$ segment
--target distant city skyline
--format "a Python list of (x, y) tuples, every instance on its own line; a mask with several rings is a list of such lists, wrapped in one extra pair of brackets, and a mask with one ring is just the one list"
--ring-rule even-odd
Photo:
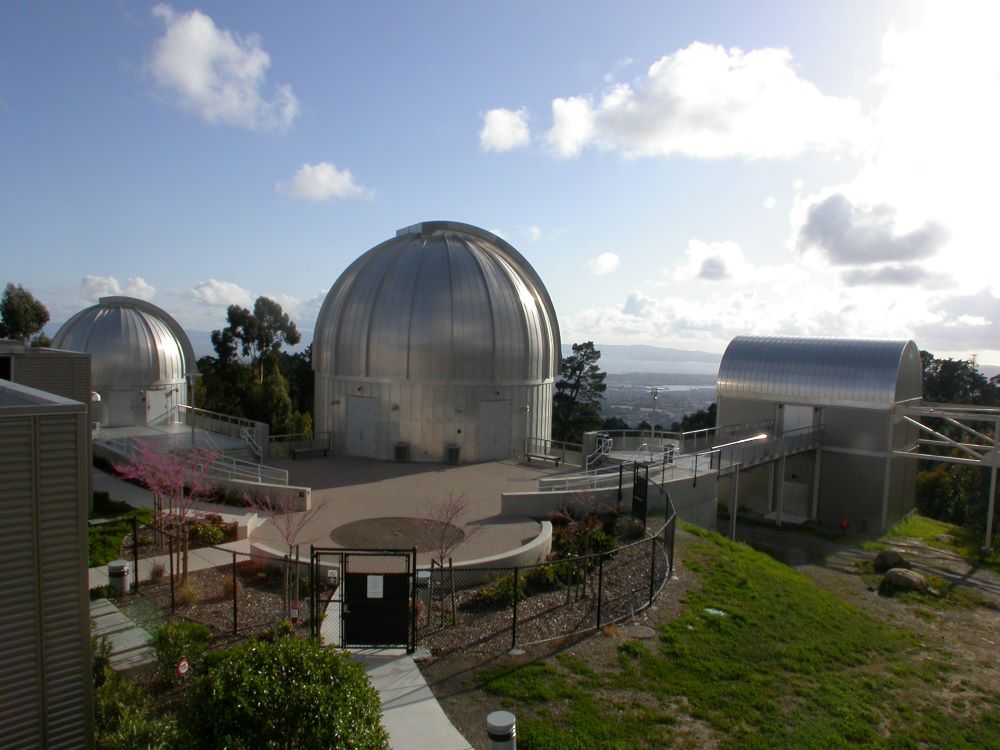
[(261, 294), (279, 301), (308, 334), (328, 288), (356, 257), (406, 225), (439, 218), (474, 223), (508, 239), (534, 265), (554, 300), (564, 341), (655, 345), (717, 354), (739, 333), (912, 339), (935, 354), (1000, 364), (1000, 258), (992, 230), (993, 176), (1000, 167), (1000, 61), (991, 51), (1000, 8), (994, 3), (884, 1), (867, 3), (527, 3), (248, 4), (239, 2), (55, 4), (12, 2), (0, 6), (0, 280), (22, 284), (50, 308), (54, 328), (102, 295), (123, 294), (152, 300), (192, 332), (223, 327), (227, 304), (249, 306)]

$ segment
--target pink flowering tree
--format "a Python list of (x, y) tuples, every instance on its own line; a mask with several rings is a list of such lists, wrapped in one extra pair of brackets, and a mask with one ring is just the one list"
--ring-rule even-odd
[[(268, 516), (287, 547), (289, 561), (294, 557), (297, 564), (299, 559), (297, 544), (298, 537), (319, 511), (315, 506), (307, 510), (302, 510), (297, 498), (288, 493), (273, 494), (266, 493), (259, 496), (246, 496), (247, 505), (255, 511)], [(284, 597), (285, 609), (290, 609), (290, 601), (299, 599), (299, 566), (297, 565), (294, 581), (289, 574), (289, 566), (286, 564), (284, 574)]]
[(188, 522), (198, 515), (195, 509), (196, 503), (210, 499), (212, 484), (207, 477), (211, 468), (218, 456), (218, 452), (199, 449), (171, 448), (162, 450), (146, 440), (135, 439), (136, 452), (129, 461), (114, 465), (114, 469), (122, 478), (140, 483), (152, 492), (154, 503), (154, 527), (160, 533), (168, 526), (178, 530), (178, 550), (182, 581), (187, 578), (189, 545), (187, 529)]

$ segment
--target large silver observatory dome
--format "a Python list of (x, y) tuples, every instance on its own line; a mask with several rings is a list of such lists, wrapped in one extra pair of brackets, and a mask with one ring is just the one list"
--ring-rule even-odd
[(98, 303), (75, 314), (56, 333), (52, 345), (57, 348), (91, 353), (92, 387), (102, 396), (101, 423), (107, 426), (144, 424), (160, 416), (173, 405), (186, 403), (185, 375), (197, 372), (195, 356), (189, 339), (179, 324), (165, 311), (146, 301), (128, 297), (102, 297)]
[(494, 234), (468, 224), (438, 221), (409, 226), (361, 256), (346, 269), (331, 289), (318, 316), (313, 343), (313, 367), (317, 374), (316, 429), (331, 431), (336, 448), (351, 454), (389, 458), (391, 445), (408, 442), (412, 458), (432, 460), (445, 457), (448, 445), (458, 446), (463, 460), (481, 460), (523, 453), (529, 440), (550, 438), (552, 385), (561, 365), (559, 328), (549, 295), (532, 266), (512, 246)]
[(493, 234), (469, 225), (450, 222), (428, 222), (399, 230), (396, 236), (362, 255), (342, 274), (326, 298), (317, 321), (313, 355), (316, 370), (340, 376), (391, 377), (420, 379), (484, 381), (497, 379), (538, 380), (555, 376), (560, 360), (558, 328), (553, 307), (544, 286), (530, 265), (514, 248)]

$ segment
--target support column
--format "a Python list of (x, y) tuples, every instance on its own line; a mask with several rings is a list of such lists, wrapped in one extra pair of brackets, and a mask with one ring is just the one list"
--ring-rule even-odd
[(773, 461), (767, 462), (768, 475), (766, 507), (766, 512), (768, 513), (774, 510), (774, 478), (775, 474), (774, 469), (775, 465)]
[(811, 517), (812, 522), (818, 521), (818, 506), (820, 483), (821, 461), (822, 450), (821, 446), (817, 446), (815, 453), (815, 458), (813, 478), (812, 506)]
[(997, 461), (1000, 457), (1000, 419), (994, 423), (993, 450), (991, 456), (992, 461), (990, 491), (987, 513), (985, 539), (983, 550), (985, 554), (992, 554), (993, 519), (996, 501), (998, 468)]
[(894, 413), (890, 412), (886, 450), (884, 475), (881, 520), (881, 530), (885, 530), (888, 526), (889, 502), (892, 463), (893, 455), (893, 427), (895, 419)]
[(781, 526), (782, 519), (785, 470), (785, 456), (783, 452), (779, 462), (777, 493), (776, 520), (777, 526)]
[(739, 475), (740, 464), (736, 463), (733, 481), (733, 488), (731, 493), (730, 514), (730, 539), (735, 542), (736, 526), (736, 519), (738, 503)]

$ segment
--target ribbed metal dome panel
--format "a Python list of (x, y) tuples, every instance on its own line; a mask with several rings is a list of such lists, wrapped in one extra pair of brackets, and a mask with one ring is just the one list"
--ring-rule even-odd
[(722, 358), (717, 381), (717, 397), (727, 397), (796, 400), (809, 404), (880, 406), (886, 408), (897, 401), (920, 397), (922, 390), (920, 352), (912, 341), (739, 336), (732, 340)]
[(92, 379), (95, 389), (106, 388), (147, 387), (158, 384), (182, 382), (187, 372), (196, 372), (194, 354), (187, 336), (176, 322), (165, 312), (148, 302), (126, 297), (105, 297), (97, 304), (76, 314), (61, 327), (53, 339), (53, 347), (67, 350), (89, 352), (92, 356)]
[(358, 258), (339, 278), (327, 296), (317, 320), (313, 346), (314, 369), (335, 377), (361, 377), (433, 381), (488, 382), (540, 382), (556, 377), (560, 364), (559, 326), (548, 294), (531, 265), (512, 247), (497, 236), (473, 226), (452, 222), (428, 222), (404, 229)]

